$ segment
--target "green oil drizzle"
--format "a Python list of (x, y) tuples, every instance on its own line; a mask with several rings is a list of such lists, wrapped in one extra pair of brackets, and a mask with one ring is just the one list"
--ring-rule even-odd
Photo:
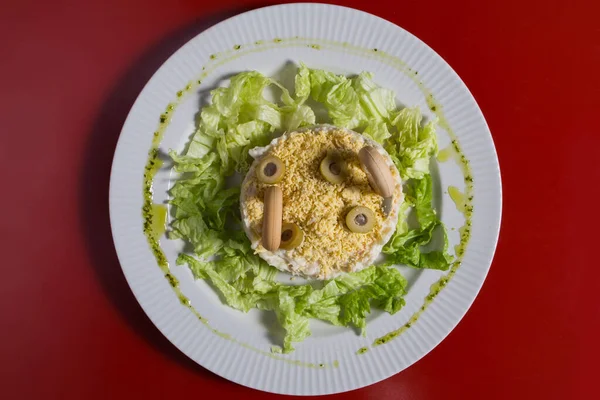
[(455, 254), (459, 257), (463, 258), (462, 257), (464, 254), (466, 248), (467, 247), (463, 245), (463, 242), (466, 243), (470, 240), (471, 234), (471, 224), (472, 226), (471, 220), (468, 220), (466, 224), (459, 228), (460, 242), (459, 244), (455, 246)]
[(155, 237), (158, 238), (164, 234), (166, 229), (166, 219), (167, 209), (165, 205), (159, 204), (152, 204), (152, 211), (151, 209), (152, 217), (152, 232)]
[(465, 194), (460, 191), (457, 187), (453, 186), (449, 186), (448, 189), (448, 193), (453, 202), (454, 202), (456, 207), (458, 211), (464, 214), (465, 213), (466, 205), (466, 198)]
[(143, 225), (143, 231), (145, 236), (154, 255), (158, 265), (181, 303), (191, 309), (194, 313), (203, 323), (207, 321), (192, 308), (189, 300), (180, 289), (178, 279), (170, 272), (169, 263), (160, 245), (160, 239), (163, 235), (166, 229), (166, 223), (167, 209), (165, 205), (161, 204), (155, 204), (153, 201), (153, 184), (155, 176), (162, 166), (163, 162), (159, 157), (159, 152), (158, 147), (163, 137), (171, 115), (176, 106), (176, 103), (169, 103), (159, 119), (160, 124), (157, 130), (153, 134), (151, 147), (148, 153), (148, 157), (144, 171), (143, 182), (143, 193), (144, 201), (142, 209)]
[(444, 163), (445, 162), (449, 161), (454, 155), (455, 154), (452, 146), (450, 145), (445, 148), (439, 151), (437, 157), (438, 162)]
[(169, 267), (168, 262), (159, 244), (159, 235), (156, 234), (155, 227), (158, 223), (159, 217), (155, 216), (155, 209), (156, 205), (153, 202), (153, 180), (156, 173), (161, 168), (162, 162), (158, 157), (158, 151), (155, 147), (150, 150), (144, 173), (144, 202), (142, 210), (143, 221), (143, 230), (152, 251), (160, 268), (166, 273)]
[[(341, 43), (325, 40), (316, 40), (321, 44), (316, 44), (314, 39), (304, 39), (297, 37), (286, 39), (276, 38), (271, 41), (256, 40), (253, 44), (235, 45), (232, 50), (211, 55), (207, 67), (202, 67), (202, 74), (186, 86), (185, 91), (178, 95), (178, 101), (188, 92), (201, 84), (203, 79), (210, 75), (217, 68), (235, 59), (248, 54), (267, 50), (277, 47), (291, 47), (308, 46), (315, 49), (332, 49), (356, 55), (373, 57), (405, 74), (419, 87), (425, 98), (427, 106), (437, 116), (439, 126), (447, 132), (452, 141), (450, 149), (443, 149), (438, 156), (440, 163), (455, 158), (463, 173), (465, 186), (463, 213), (465, 217), (465, 223), (459, 230), (461, 239), (459, 244), (455, 246), (456, 258), (448, 273), (433, 284), (421, 307), (409, 319), (407, 323), (374, 341), (372, 346), (377, 346), (390, 341), (399, 336), (413, 325), (455, 274), (461, 264), (462, 258), (470, 238), (471, 224), (473, 209), (473, 180), (469, 162), (462, 152), (460, 145), (443, 112), (443, 107), (418, 77), (418, 72), (410, 68), (405, 62), (377, 48), (365, 49), (345, 42)], [(154, 176), (161, 163), (158, 157), (158, 147), (168, 120), (169, 113), (174, 110), (174, 104), (170, 104), (165, 113), (160, 116), (160, 129), (155, 133), (144, 176), (144, 232), (160, 267), (182, 303), (205, 325), (214, 333), (223, 338), (265, 356), (299, 366), (313, 368), (339, 367), (339, 360), (334, 360), (330, 365), (321, 363), (317, 364), (288, 359), (276, 354), (262, 350), (241, 342), (211, 327), (206, 319), (201, 316), (191, 304), (188, 298), (180, 291), (178, 281), (169, 271), (168, 263), (159, 244), (158, 236), (155, 226), (161, 225), (160, 216), (156, 218), (159, 222), (154, 222), (154, 215), (157, 210), (152, 203), (152, 184)], [(368, 347), (361, 347), (356, 354), (363, 354), (368, 351)]]

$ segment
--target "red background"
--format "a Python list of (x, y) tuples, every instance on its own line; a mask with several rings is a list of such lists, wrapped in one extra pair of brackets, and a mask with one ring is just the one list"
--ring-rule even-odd
[[(205, 370), (177, 351), (147, 319), (126, 285), (113, 248), (108, 219), (107, 190), (113, 151), (123, 122), (136, 96), (158, 66), (183, 43), (220, 20), (269, 2), (233, 0), (41, 1), (0, 1), (0, 86), (2, 215), (0, 225), (2, 253), (0, 352), (0, 397), (81, 399), (240, 396), (253, 399), (278, 397), (233, 384)], [(504, 189), (504, 212), (499, 246), (488, 279), (470, 311), (448, 338), (423, 359), (405, 371), (381, 383), (332, 398), (469, 399), (596, 398), (599, 351), (600, 286), (597, 236), (600, 169), (598, 165), (600, 72), (599, 2), (506, 0), (497, 2), (430, 0), (403, 0), (390, 5), (350, 0), (342, 4), (357, 7), (390, 20), (420, 37), (449, 62), (473, 92), (489, 123), (499, 155)]]

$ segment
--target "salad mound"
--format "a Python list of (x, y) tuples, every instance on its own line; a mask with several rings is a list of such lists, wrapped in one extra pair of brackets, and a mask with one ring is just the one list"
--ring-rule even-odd
[[(398, 209), (401, 201), (401, 182), (398, 171), (388, 155), (386, 160), (395, 180), (392, 213), (384, 215), (381, 196), (372, 189), (358, 157), (359, 150), (367, 145), (378, 145), (355, 132), (330, 126), (320, 126), (286, 134), (276, 139), (267, 147), (254, 149), (250, 152), (255, 160), (242, 185), (241, 210), (244, 227), (257, 253), (270, 264), (283, 271), (298, 275), (320, 279), (330, 278), (344, 272), (357, 271), (369, 266), (380, 253), (383, 245), (388, 241), (396, 227)], [(261, 244), (264, 209), (264, 190), (271, 185), (261, 181), (256, 171), (262, 161), (274, 155), (284, 163), (285, 171), (277, 184), (283, 192), (283, 221), (297, 225), (302, 234), (302, 241), (292, 249), (279, 249), (273, 252), (266, 250)], [(350, 210), (358, 205), (373, 211), (373, 227), (367, 233), (355, 233), (346, 226), (345, 218)], [(329, 182), (320, 169), (323, 159), (335, 155), (338, 163), (343, 163), (344, 173), (339, 173), (339, 181)]]
[[(438, 153), (434, 120), (422, 125), (422, 116), (418, 108), (401, 108), (397, 106), (394, 93), (374, 83), (372, 74), (365, 72), (351, 78), (321, 70), (310, 69), (301, 64), (296, 75), (293, 94), (278, 82), (255, 71), (244, 72), (232, 77), (229, 86), (212, 90), (212, 103), (202, 109), (197, 130), (183, 153), (170, 152), (175, 168), (181, 175), (170, 190), (175, 219), (170, 225), (169, 238), (186, 240), (194, 250), (178, 257), (177, 264), (187, 264), (197, 279), (205, 279), (219, 292), (227, 305), (245, 312), (255, 308), (274, 312), (286, 333), (280, 351), (292, 352), (294, 342), (299, 342), (310, 335), (309, 319), (320, 319), (336, 325), (355, 326), (365, 332), (366, 318), (373, 306), (392, 314), (402, 309), (407, 282), (395, 265), (402, 264), (417, 268), (448, 269), (451, 261), (445, 229), (432, 206), (432, 184), (429, 168), (430, 159)], [(289, 132), (318, 123), (329, 123), (358, 132), (382, 145), (391, 158), (404, 182), (404, 195), (393, 234), (383, 248), (384, 261), (357, 272), (346, 273), (317, 284), (287, 285), (275, 279), (278, 271), (255, 253), (244, 231), (240, 208), (240, 186), (228, 184), (234, 174), (247, 174), (251, 164), (250, 149), (266, 145), (283, 132)], [(309, 99), (327, 108), (328, 120), (316, 121), (315, 112), (307, 103)], [(424, 247), (430, 245), (435, 229), (440, 229), (443, 237), (441, 248), (425, 252)], [(269, 85), (280, 89), (281, 95), (279, 102), (268, 101), (262, 94)], [(417, 224), (413, 226), (407, 223), (407, 213), (414, 213)]]

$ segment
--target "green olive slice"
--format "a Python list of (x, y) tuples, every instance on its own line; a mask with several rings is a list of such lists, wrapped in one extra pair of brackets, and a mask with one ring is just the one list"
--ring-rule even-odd
[(281, 160), (277, 156), (270, 155), (263, 158), (259, 163), (256, 171), (258, 180), (264, 183), (271, 184), (277, 183), (282, 179), (285, 172), (285, 166)]
[(302, 244), (304, 237), (304, 233), (298, 225), (294, 223), (284, 223), (282, 227), (281, 234), (281, 239), (280, 248), (286, 250), (290, 250), (299, 246)]
[(347, 167), (345, 162), (342, 158), (337, 155), (329, 154), (321, 161), (320, 166), (320, 171), (323, 177), (329, 182), (335, 184), (339, 184), (343, 182), (346, 176)]
[(346, 217), (346, 224), (350, 231), (357, 233), (368, 233), (374, 228), (375, 224), (375, 215), (372, 210), (366, 207), (362, 206), (358, 206), (349, 211)]

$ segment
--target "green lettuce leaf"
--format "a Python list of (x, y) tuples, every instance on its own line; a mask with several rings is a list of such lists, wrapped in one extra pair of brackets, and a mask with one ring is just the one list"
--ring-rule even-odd
[(371, 304), (392, 314), (400, 310), (405, 303), (402, 297), (405, 293), (407, 282), (396, 268), (382, 266), (384, 267), (371, 267), (357, 273), (350, 274), (338, 279), (349, 291), (340, 297), (340, 306), (341, 310), (340, 321), (343, 325), (347, 325), (351, 324), (360, 329), (365, 335), (366, 319), (371, 310)]
[[(316, 101), (324, 104), (332, 121), (336, 125), (350, 129), (362, 130), (364, 134), (381, 143), (391, 136), (392, 118), (396, 109), (395, 94), (391, 91), (383, 88), (374, 83), (372, 74), (364, 72), (353, 78), (348, 79), (344, 76), (321, 70), (308, 70), (311, 88), (311, 97)], [(301, 67), (301, 72), (307, 74), (306, 69)]]
[(291, 342), (300, 342), (311, 334), (309, 323), (309, 318), (303, 315), (301, 310), (297, 306), (298, 300), (311, 291), (312, 287), (309, 285), (303, 285), (301, 286), (279, 286), (277, 293), (278, 302), (274, 310), (281, 325), (287, 331), (283, 343), (283, 352), (287, 353), (294, 350)]
[(392, 120), (392, 124), (398, 133), (392, 136), (385, 144), (385, 148), (392, 157), (398, 167), (402, 177), (405, 179), (421, 179), (425, 175), (429, 173), (429, 167), (430, 159), (437, 154), (438, 150), (436, 133), (435, 128), (437, 124), (437, 120), (433, 120), (422, 126), (422, 117), (419, 107), (405, 108), (399, 111)]
[(255, 292), (244, 293), (237, 289), (224, 278), (215, 268), (216, 264), (211, 262), (205, 262), (199, 261), (185, 254), (181, 254), (177, 260), (177, 265), (188, 264), (191, 270), (196, 277), (209, 280), (212, 285), (220, 292), (225, 303), (234, 308), (246, 312), (253, 308), (258, 300), (259, 296)]
[[(402, 212), (399, 218), (397, 229), (390, 240), (384, 247), (382, 252), (388, 255), (386, 262), (387, 265), (404, 264), (417, 268), (423, 268), (447, 270), (454, 259), (448, 252), (448, 241), (446, 229), (437, 217), (432, 205), (432, 182), (431, 177), (428, 173), (422, 179), (409, 181), (405, 195), (407, 204), (412, 204), (420, 226), (410, 230)], [(434, 250), (426, 253), (422, 252), (422, 247), (430, 243), (436, 229), (441, 230), (443, 245), (441, 250)]]
[(329, 322), (335, 325), (342, 325), (339, 319), (340, 309), (339, 300), (338, 296), (342, 292), (335, 281), (329, 281), (322, 289), (313, 291), (307, 296), (299, 302), (299, 307), (304, 310), (304, 315), (317, 319), (321, 319)]

